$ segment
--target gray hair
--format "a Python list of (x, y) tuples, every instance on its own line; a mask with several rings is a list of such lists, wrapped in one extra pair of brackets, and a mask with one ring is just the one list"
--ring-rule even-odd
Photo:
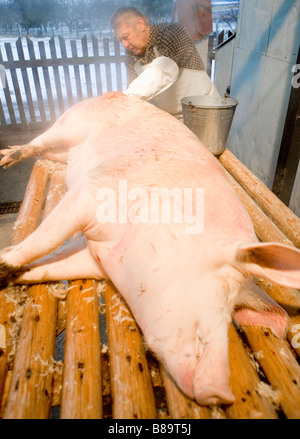
[(142, 13), (139, 11), (134, 7), (126, 6), (122, 6), (124, 7), (121, 7), (112, 15), (111, 20), (111, 26), (114, 30), (119, 27), (121, 23), (125, 22), (133, 27), (134, 27), (137, 18), (140, 17), (144, 20), (146, 24), (149, 24), (147, 17)]

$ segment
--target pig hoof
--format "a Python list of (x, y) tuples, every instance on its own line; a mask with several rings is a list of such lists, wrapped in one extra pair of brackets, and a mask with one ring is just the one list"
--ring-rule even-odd
[(224, 404), (228, 405), (233, 403), (235, 401), (235, 397), (229, 389), (227, 390), (220, 389), (212, 385), (210, 385), (202, 388), (195, 396), (197, 403), (201, 405), (217, 405)]
[(0, 165), (5, 169), (15, 164), (16, 164), (26, 158), (27, 158), (26, 152), (22, 147), (18, 146), (11, 146), (13, 147), (9, 147), (9, 149), (3, 150), (1, 152), (2, 158), (0, 161)]
[(0, 286), (2, 286), (6, 285), (10, 282), (14, 282), (21, 274), (29, 270), (28, 268), (19, 266), (14, 266), (10, 265), (3, 261), (0, 261)]

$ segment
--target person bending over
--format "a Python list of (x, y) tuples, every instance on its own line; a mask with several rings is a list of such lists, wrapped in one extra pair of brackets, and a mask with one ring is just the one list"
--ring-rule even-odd
[(183, 119), (182, 112), (181, 99), (188, 96), (201, 96), (206, 95), (219, 96), (218, 92), (205, 70), (204, 65), (191, 37), (183, 26), (178, 23), (163, 23), (151, 25), (146, 16), (133, 7), (120, 7), (111, 18), (111, 26), (115, 33), (116, 37), (123, 45), (126, 52), (126, 65), (128, 72), (128, 86), (124, 93), (128, 95), (133, 95), (143, 100), (151, 101), (156, 106), (168, 112), (179, 119)]

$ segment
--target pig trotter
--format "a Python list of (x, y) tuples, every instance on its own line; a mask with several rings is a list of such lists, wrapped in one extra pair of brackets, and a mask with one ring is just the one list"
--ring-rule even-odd
[(9, 282), (14, 282), (20, 275), (29, 270), (29, 268), (18, 266), (14, 266), (10, 265), (3, 261), (0, 261), (0, 286), (2, 287), (6, 286)]
[(4, 167), (4, 169), (5, 169), (13, 165), (18, 163), (23, 160), (29, 157), (33, 154), (33, 148), (28, 144), (29, 145), (20, 146), (18, 145), (9, 147), (9, 149), (6, 149), (2, 150), (0, 154), (3, 156), (0, 161), (0, 165)]

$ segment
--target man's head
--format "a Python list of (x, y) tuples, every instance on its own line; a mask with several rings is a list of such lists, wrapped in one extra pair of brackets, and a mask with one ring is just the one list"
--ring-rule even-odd
[(136, 55), (142, 55), (144, 52), (148, 42), (150, 30), (150, 26), (146, 17), (134, 7), (122, 7), (113, 14), (111, 21), (111, 26), (114, 31), (117, 38), (123, 45), (126, 50)]

